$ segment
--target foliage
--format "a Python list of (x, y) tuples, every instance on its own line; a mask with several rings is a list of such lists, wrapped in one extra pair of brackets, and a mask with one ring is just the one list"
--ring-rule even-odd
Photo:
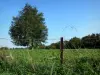
[(81, 48), (81, 42), (80, 38), (75, 37), (71, 39), (70, 39), (68, 43), (69, 47), (69, 48), (78, 49), (76, 48)]
[(43, 16), (43, 13), (39, 12), (38, 11), (36, 7), (32, 7), (31, 5), (27, 4), (26, 4), (24, 8), (23, 7), (22, 11), (20, 11), (18, 16), (14, 17), (13, 18), (10, 29), (9, 28), (9, 33), (11, 37), (12, 41), (13, 40), (12, 42), (16, 45), (25, 46), (29, 46), (30, 48), (34, 47), (35, 48), (40, 44), (44, 42), (45, 42), (45, 41), (47, 38), (47, 33), (48, 33), (46, 25), (45, 27), (45, 22), (44, 22), (45, 20)]
[(60, 40), (59, 42), (53, 43), (48, 46), (44, 47), (47, 49), (60, 49)]
[[(85, 36), (80, 39), (81, 38), (75, 37), (71, 38), (68, 42), (68, 40), (63, 41), (64, 45), (64, 49), (73, 49), (86, 48), (92, 49), (92, 48), (96, 49), (94, 48), (100, 49), (100, 34), (93, 34)], [(57, 48), (56, 49), (60, 49), (60, 40), (59, 42), (53, 43), (47, 47), (49, 47), (49, 49), (54, 49), (53, 47)], [(46, 49), (47, 49), (47, 48), (46, 47)]]
[(86, 36), (81, 39), (82, 43), (82, 47), (89, 48), (100, 48), (100, 34), (93, 34)]

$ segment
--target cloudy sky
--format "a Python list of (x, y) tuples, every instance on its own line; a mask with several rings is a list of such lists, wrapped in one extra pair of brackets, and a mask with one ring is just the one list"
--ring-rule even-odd
[[(37, 8), (39, 11), (44, 13), (45, 21), (46, 24), (48, 28), (48, 39), (47, 44), (50, 44), (52, 42), (58, 41), (61, 36), (62, 38), (62, 36), (67, 40), (75, 36), (80, 38), (86, 35), (94, 33), (100, 33), (100, 0), (0, 0), (0, 38), (7, 38), (5, 39), (0, 39), (0, 46), (4, 46), (13, 47), (15, 46), (11, 43), (11, 40), (9, 34), (8, 35), (9, 28), (11, 24), (12, 18), (13, 16), (17, 16), (19, 11), (22, 10), (22, 9), (25, 5), (27, 3), (31, 4), (33, 6), (37, 7)], [(57, 39), (55, 40), (50, 40), (52, 39)]]

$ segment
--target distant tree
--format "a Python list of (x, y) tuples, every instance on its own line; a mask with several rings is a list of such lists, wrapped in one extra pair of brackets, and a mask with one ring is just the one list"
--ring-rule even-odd
[(45, 49), (50, 49), (50, 46), (45, 46)]
[[(85, 48), (100, 48), (100, 33), (98, 34), (93, 34), (85, 36), (80, 39), (81, 38), (75, 37), (71, 38), (68, 42), (67, 40), (63, 41), (64, 50), (65, 49), (72, 49)], [(60, 41), (59, 41), (55, 43), (52, 43), (48, 46), (44, 47), (47, 49), (60, 49)]]
[(57, 49), (56, 46), (55, 42), (54, 44), (53, 42), (50, 46), (49, 44), (50, 49)]
[(55, 43), (51, 43), (49, 46), (50, 49), (60, 49), (60, 42), (59, 41)]
[(85, 48), (100, 48), (100, 34), (93, 34), (85, 36), (81, 39), (82, 45), (82, 47)]
[(47, 47), (43, 44), (41, 44), (40, 46), (39, 44), (39, 49), (45, 49)]
[(90, 43), (90, 35), (87, 36), (83, 37), (82, 36), (81, 43), (82, 43), (81, 47), (84, 48), (89, 48), (90, 46), (89, 41)]
[(0, 50), (8, 50), (10, 48), (6, 47), (0, 47)]
[(69, 48), (73, 48), (74, 49), (82, 47), (81, 46), (81, 39), (76, 37), (73, 37), (73, 38), (69, 40), (68, 44)]
[(32, 48), (36, 48), (38, 45), (39, 44), (44, 43), (47, 38), (48, 29), (47, 28), (45, 25), (45, 21), (44, 23), (45, 20), (43, 16), (43, 13), (39, 12), (38, 11), (36, 7), (32, 7), (31, 5), (27, 4), (26, 4), (24, 8), (23, 7), (22, 11), (20, 11), (18, 16), (14, 17), (13, 18), (10, 29), (9, 28), (9, 33), (11, 37), (12, 41), (15, 45), (22, 46), (27, 46), (31, 48), (32, 50)]
[(70, 48), (69, 45), (69, 41), (65, 40), (64, 43), (64, 49), (69, 49)]
[(100, 34), (96, 34), (96, 48), (100, 48)]
[(60, 49), (60, 41), (55, 43), (54, 44), (56, 48), (56, 49)]
[(57, 49), (55, 45), (53, 45), (52, 44), (51, 49)]

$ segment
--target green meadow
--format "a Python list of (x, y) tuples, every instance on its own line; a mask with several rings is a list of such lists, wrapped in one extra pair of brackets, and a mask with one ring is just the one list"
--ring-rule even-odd
[(100, 75), (100, 49), (68, 49), (64, 50), (64, 56), (63, 65), (60, 64), (60, 50), (55, 49), (53, 50), (44, 50), (42, 49), (38, 50), (40, 49), (32, 50), (26, 50), (22, 49), (24, 50), (0, 50), (0, 75)]

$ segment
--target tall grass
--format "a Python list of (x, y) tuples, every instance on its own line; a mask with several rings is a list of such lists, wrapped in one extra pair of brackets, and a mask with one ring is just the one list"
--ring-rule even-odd
[(98, 49), (77, 49), (79, 50), (71, 49), (66, 49), (68, 50), (64, 50), (64, 64), (62, 65), (60, 65), (60, 59), (59, 54), (60, 56), (60, 51), (58, 50), (0, 50), (0, 75), (100, 75), (100, 50)]

